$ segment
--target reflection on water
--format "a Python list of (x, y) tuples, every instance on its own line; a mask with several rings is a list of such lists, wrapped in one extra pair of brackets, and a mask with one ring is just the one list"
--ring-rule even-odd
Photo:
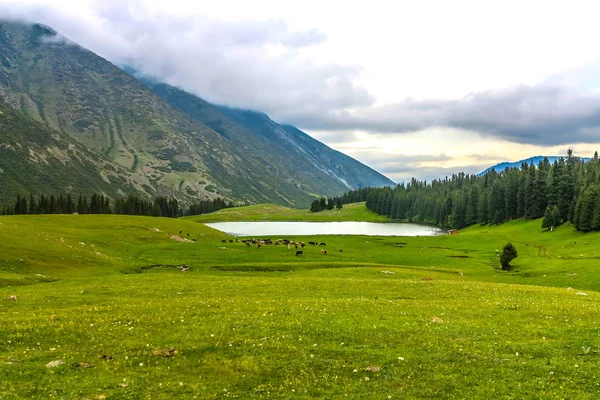
[(415, 224), (401, 223), (386, 223), (364, 222), (344, 221), (346, 222), (227, 222), (207, 223), (206, 225), (213, 228), (232, 235), (241, 236), (268, 236), (272, 235), (291, 236), (324, 235), (357, 235), (380, 236), (432, 236), (444, 233), (441, 229), (435, 227)]

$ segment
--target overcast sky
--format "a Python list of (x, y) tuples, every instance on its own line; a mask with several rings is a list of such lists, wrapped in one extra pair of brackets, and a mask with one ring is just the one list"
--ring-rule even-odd
[(126, 64), (215, 103), (263, 111), (277, 122), (294, 124), (319, 140), (371, 166), (395, 180), (430, 179), (461, 171), (474, 173), (500, 161), (512, 161), (536, 155), (562, 155), (571, 147), (578, 156), (591, 156), (600, 146), (600, 26), (597, 22), (600, 9), (593, 1), (376, 1), (212, 1), (152, 0), (138, 1), (90, 0), (67, 1), (0, 0), (0, 17), (21, 18), (47, 24), (74, 41), (119, 65)]

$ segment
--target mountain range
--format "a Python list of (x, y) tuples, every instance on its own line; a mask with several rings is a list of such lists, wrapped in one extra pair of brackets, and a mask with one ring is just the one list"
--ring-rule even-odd
[(63, 38), (48, 26), (0, 21), (0, 101), (8, 105), (1, 106), (0, 123), (0, 202), (23, 192), (63, 191), (82, 192), (100, 191), (108, 195), (135, 193), (145, 196), (172, 195), (186, 202), (220, 197), (249, 203), (270, 202), (292, 206), (306, 206), (317, 196), (335, 196), (348, 190), (369, 186), (394, 186), (394, 182), (365, 165), (319, 142), (295, 127), (277, 124), (263, 113), (213, 105), (196, 96), (148, 77), (142, 77), (118, 67), (90, 51)]

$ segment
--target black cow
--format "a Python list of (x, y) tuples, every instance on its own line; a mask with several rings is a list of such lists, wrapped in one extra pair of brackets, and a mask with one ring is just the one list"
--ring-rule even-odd
[(301, 250), (297, 250), (295, 255), (297, 256), (301, 256), (303, 255), (303, 251)]
[(323, 243), (319, 243), (319, 246), (326, 246), (326, 243), (322, 242)]
[(307, 242), (310, 244), (308, 245), (314, 246), (317, 244), (314, 242), (309, 242), (311, 241)]
[(228, 242), (225, 240), (220, 241), (223, 243), (224, 243)]

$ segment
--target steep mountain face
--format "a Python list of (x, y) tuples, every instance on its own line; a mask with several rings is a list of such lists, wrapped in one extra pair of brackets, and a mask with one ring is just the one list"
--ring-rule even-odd
[[(219, 196), (251, 202), (272, 202), (295, 206), (308, 204), (313, 196), (338, 194), (352, 187), (386, 184), (391, 181), (346, 156), (346, 164), (333, 160), (316, 160), (320, 157), (334, 157), (331, 149), (314, 152), (299, 150), (297, 144), (311, 142), (305, 138), (301, 141), (291, 140), (287, 147), (275, 146), (275, 142), (286, 141), (285, 137), (301, 136), (270, 121), (266, 116), (254, 113), (247, 120), (252, 126), (247, 128), (240, 123), (245, 112), (234, 110), (224, 111), (208, 104), (203, 118), (190, 111), (201, 99), (191, 96), (193, 105), (185, 104), (185, 99), (170, 99), (172, 105), (117, 67), (91, 52), (61, 38), (49, 27), (0, 21), (0, 99), (26, 115), (58, 131), (65, 133), (103, 157), (119, 165), (129, 172), (128, 179), (136, 190), (151, 196), (158, 194), (175, 195), (184, 200), (213, 198)], [(350, 176), (356, 171), (362, 171), (358, 176)]]
[(62, 132), (56, 131), (16, 111), (8, 104), (0, 104), (0, 203), (14, 201), (16, 193), (63, 193), (71, 191), (75, 193), (105, 193), (111, 196), (123, 195), (135, 191), (130, 173), (124, 167), (108, 162)]
[[(532, 163), (536, 166), (547, 157), (551, 164), (560, 159), (562, 156), (536, 156), (514, 162), (503, 162), (490, 167), (476, 175), (481, 176), (485, 175), (488, 171), (494, 170), (497, 172), (501, 172), (507, 168), (511, 168), (520, 167), (523, 163), (530, 164)], [(581, 158), (585, 161), (589, 161), (591, 158)]]
[(293, 126), (280, 125), (274, 122), (266, 114), (251, 111), (215, 106), (195, 96), (175, 87), (144, 78), (137, 78), (156, 94), (175, 107), (217, 132), (237, 147), (243, 147), (247, 153), (254, 155), (268, 165), (278, 166), (273, 172), (283, 180), (288, 180), (302, 190), (312, 193), (334, 195), (348, 190), (370, 186), (395, 186), (394, 182), (372, 169), (344, 154), (332, 149)]

